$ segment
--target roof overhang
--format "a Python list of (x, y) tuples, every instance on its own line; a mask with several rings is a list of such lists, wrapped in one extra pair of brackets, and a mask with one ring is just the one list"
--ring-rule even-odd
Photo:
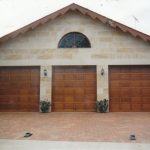
[(28, 31), (34, 29), (38, 26), (44, 24), (49, 21), (56, 19), (57, 17), (65, 15), (67, 12), (72, 11), (79, 12), (84, 15), (91, 17), (94, 20), (98, 20), (103, 23), (106, 24), (107, 24), (113, 28), (117, 28), (124, 32), (126, 32), (130, 34), (134, 37), (138, 37), (145, 41), (146, 41), (150, 42), (150, 36), (146, 34), (145, 34), (127, 26), (115, 21), (111, 19), (94, 12), (88, 9), (78, 5), (74, 3), (73, 3), (59, 10), (44, 17), (29, 24), (21, 28), (6, 35), (0, 38), (0, 44), (19, 35), (22, 34), (23, 34)]

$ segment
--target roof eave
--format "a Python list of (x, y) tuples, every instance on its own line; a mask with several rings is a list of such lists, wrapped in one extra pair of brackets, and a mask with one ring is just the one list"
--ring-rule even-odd
[(38, 26), (44, 24), (49, 21), (52, 20), (56, 19), (57, 17), (65, 15), (68, 11), (77, 11), (84, 15), (88, 15), (90, 17), (95, 20), (96, 19), (100, 21), (105, 24), (109, 24), (110, 26), (114, 28), (118, 28), (124, 32), (127, 32), (131, 34), (132, 36), (141, 38), (141, 39), (145, 41), (150, 42), (150, 36), (146, 34), (145, 34), (127, 26), (115, 21), (111, 19), (101, 15), (88, 9), (78, 5), (74, 3), (71, 4), (61, 9), (46, 16), (27, 25), (21, 28), (6, 35), (0, 38), (0, 44), (9, 40), (10, 39), (14, 38), (19, 35), (22, 34), (23, 34), (28, 31), (34, 29)]

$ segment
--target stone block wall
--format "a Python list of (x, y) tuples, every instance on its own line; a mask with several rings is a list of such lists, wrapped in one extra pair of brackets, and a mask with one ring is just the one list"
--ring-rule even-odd
[[(97, 99), (109, 98), (108, 77), (108, 65), (137, 65), (150, 64), (150, 44), (143, 41), (141, 39), (135, 38), (128, 34), (103, 24), (100, 21), (94, 20), (87, 16), (82, 15), (76, 12), (69, 12), (69, 13), (45, 24), (40, 26), (35, 29), (8, 41), (0, 45), (0, 66), (40, 66), (41, 70), (40, 91), (40, 100), (47, 98), (51, 101), (52, 75), (52, 66), (57, 65), (97, 65)], [(63, 36), (70, 32), (81, 32), (87, 36), (91, 44), (91, 48), (77, 48), (59, 49), (58, 46), (59, 41)], [(43, 69), (47, 69), (48, 73), (47, 77), (43, 77)], [(100, 73), (102, 68), (104, 68), (104, 77)]]

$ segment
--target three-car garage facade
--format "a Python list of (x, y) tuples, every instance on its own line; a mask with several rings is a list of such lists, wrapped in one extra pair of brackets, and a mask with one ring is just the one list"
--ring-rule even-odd
[(50, 111), (59, 112), (96, 112), (96, 100), (109, 99), (109, 107), (108, 111), (113, 112), (150, 112), (150, 36), (135, 30), (80, 6), (75, 4), (72, 4), (30, 24), (5, 36), (0, 38), (0, 112), (40, 112), (40, 101), (46, 100), (51, 102), (51, 107)]
[[(96, 87), (97, 86), (96, 79), (96, 66), (53, 66), (52, 71), (52, 111), (59, 112), (87, 112), (96, 111), (97, 90)], [(150, 66), (136, 65), (125, 66), (119, 65), (121, 66), (109, 66), (109, 102), (110, 112), (145, 112), (150, 111)], [(9, 112), (27, 112), (39, 111), (40, 93), (40, 67), (0, 67), (0, 111)]]

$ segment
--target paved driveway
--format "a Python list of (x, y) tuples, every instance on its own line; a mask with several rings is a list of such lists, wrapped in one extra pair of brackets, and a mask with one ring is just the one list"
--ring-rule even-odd
[[(133, 142), (146, 143), (150, 143), (150, 113), (108, 113), (104, 114), (98, 113), (51, 113), (0, 113), (0, 139), (25, 139), (40, 140), (63, 141), (86, 141), (117, 142), (129, 142), (129, 134), (134, 133), (136, 134), (137, 140)], [(34, 134), (29, 138), (25, 138), (23, 137), (26, 132), (30, 132)]]
[(140, 143), (121, 143), (103, 142), (76, 142), (56, 141), (52, 141), (28, 140), (6, 140), (0, 139), (0, 149), (3, 150), (149, 150), (150, 148), (150, 144)]

